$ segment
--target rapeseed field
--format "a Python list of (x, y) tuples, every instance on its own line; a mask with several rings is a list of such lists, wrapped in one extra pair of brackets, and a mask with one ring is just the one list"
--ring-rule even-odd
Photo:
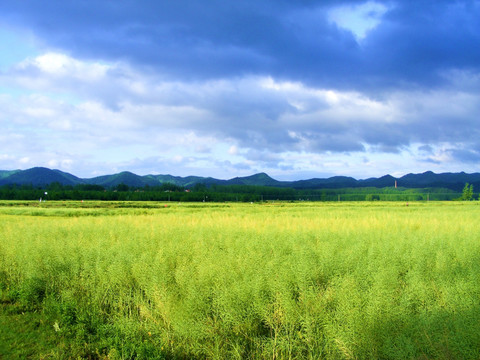
[(224, 204), (61, 202), (40, 203), (28, 202), (0, 202), (0, 263), (1, 327), (16, 335), (0, 336), (0, 358), (76, 359), (81, 358), (115, 359), (480, 359), (480, 205), (474, 202), (370, 203), (284, 203)]

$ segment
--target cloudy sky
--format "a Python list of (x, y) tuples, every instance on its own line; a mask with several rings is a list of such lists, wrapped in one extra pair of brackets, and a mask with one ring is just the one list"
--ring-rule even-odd
[(390, 174), (397, 176), (431, 170), (437, 172), (480, 172), (480, 1), (410, 0), (374, 1), (288, 0), (192, 0), (126, 1), (1, 0), (0, 8), (0, 169), (7, 170), (44, 166), (70, 172), (82, 178), (128, 170), (140, 174), (159, 174), (211, 176), (224, 179), (264, 172), (279, 180), (288, 180), (345, 175), (359, 179)]

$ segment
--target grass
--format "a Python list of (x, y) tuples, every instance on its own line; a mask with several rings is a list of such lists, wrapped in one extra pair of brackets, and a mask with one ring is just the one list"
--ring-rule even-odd
[(51, 202), (43, 203), (0, 203), (0, 284), (2, 304), (0, 321), (4, 332), (16, 336), (0, 337), (0, 358), (39, 358), (52, 359), (83, 358), (116, 359), (180, 358), (217, 359), (480, 359), (480, 229), (477, 224), (480, 208), (476, 203), (343, 203), (179, 204), (151, 203)]

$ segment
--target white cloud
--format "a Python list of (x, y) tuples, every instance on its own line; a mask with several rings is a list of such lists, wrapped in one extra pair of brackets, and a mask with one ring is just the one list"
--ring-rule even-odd
[(49, 52), (31, 59), (24, 60), (18, 65), (18, 69), (25, 71), (35, 69), (54, 77), (71, 77), (80, 79), (83, 81), (91, 81), (100, 79), (104, 77), (111, 66), (110, 66), (96, 62), (88, 62), (80, 61), (61, 53)]
[(11, 155), (7, 154), (0, 154), (0, 160), (4, 161), (7, 160), (11, 160), (15, 159), (15, 157)]
[(238, 148), (237, 146), (233, 145), (229, 147), (228, 153), (231, 155), (237, 155), (239, 153)]
[(357, 39), (362, 40), (367, 36), (367, 33), (379, 25), (382, 17), (388, 10), (388, 8), (385, 4), (373, 1), (369, 1), (365, 3), (357, 5), (344, 5), (331, 9), (328, 13), (329, 20), (341, 27), (351, 31)]
[[(109, 169), (122, 169), (126, 166), (138, 167), (140, 171), (170, 169), (172, 173), (187, 175), (193, 171), (206, 172), (219, 165), (224, 168), (217, 173), (230, 175), (236, 172), (269, 171), (275, 174), (288, 173), (357, 174), (383, 175), (394, 162), (397, 169), (424, 163), (425, 156), (411, 150), (429, 144), (480, 139), (480, 125), (475, 117), (480, 107), (480, 100), (470, 80), (461, 91), (442, 89), (434, 91), (400, 91), (387, 93), (381, 98), (374, 99), (358, 91), (344, 91), (312, 87), (302, 83), (257, 76), (190, 83), (165, 80), (121, 63), (109, 64), (82, 61), (59, 53), (47, 53), (13, 67), (0, 76), (18, 92), (0, 94), (0, 124), (5, 131), (0, 137), (4, 146), (16, 154), (17, 167), (29, 165), (46, 165), (85, 174), (99, 165)], [(454, 161), (450, 146), (428, 158), (449, 164)], [(360, 159), (366, 153), (370, 159), (367, 163)], [(5, 164), (12, 164), (12, 159), (0, 159)]]

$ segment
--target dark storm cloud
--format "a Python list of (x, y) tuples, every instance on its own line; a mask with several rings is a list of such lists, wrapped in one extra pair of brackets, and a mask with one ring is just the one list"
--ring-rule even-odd
[(456, 160), (465, 163), (476, 163), (480, 162), (480, 152), (475, 150), (467, 149), (450, 149), (446, 152), (448, 153)]
[(369, 35), (364, 46), (364, 59), (368, 61), (366, 68), (366, 74), (372, 78), (379, 79), (380, 83), (398, 85), (398, 81), (407, 81), (419, 86), (429, 86), (442, 84), (443, 80), (440, 73), (450, 69), (474, 69), (478, 71), (480, 64), (480, 49), (477, 45), (480, 40), (480, 3), (476, 1), (398, 1), (384, 17), (384, 22)]
[(433, 152), (433, 148), (429, 145), (423, 145), (419, 147), (418, 150), (422, 152), (422, 153), (431, 154)]
[(112, 60), (123, 59), (133, 64), (150, 67), (169, 77), (201, 80), (246, 75), (270, 75), (283, 79), (299, 81), (317, 86), (356, 89), (370, 89), (387, 88), (406, 84), (410, 86), (441, 85), (446, 79), (439, 73), (451, 69), (479, 70), (480, 64), (480, 6), (478, 1), (390, 1), (384, 3), (388, 8), (381, 23), (362, 42), (358, 42), (350, 31), (341, 28), (328, 20), (328, 11), (334, 6), (363, 3), (358, 1), (207, 1), (74, 1), (7, 1), (0, 5), (3, 20), (15, 24), (23, 24), (39, 34), (47, 46), (62, 49), (77, 57)]

